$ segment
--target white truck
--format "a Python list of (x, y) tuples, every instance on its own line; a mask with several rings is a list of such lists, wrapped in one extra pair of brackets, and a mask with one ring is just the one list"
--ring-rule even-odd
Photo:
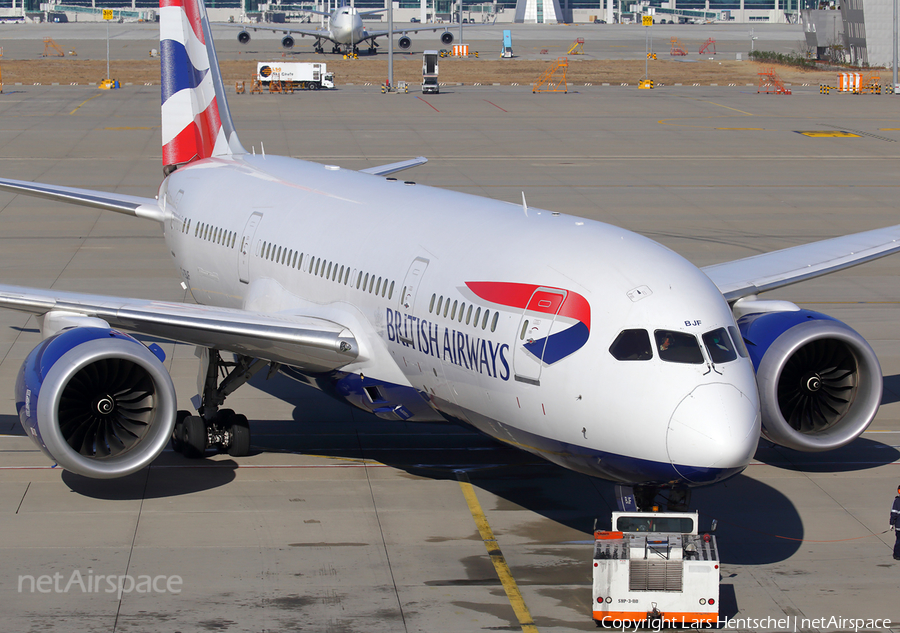
[(438, 62), (439, 54), (437, 50), (426, 50), (423, 54), (423, 77), (421, 89), (423, 94), (431, 93), (435, 94), (439, 93), (438, 72)]
[(620, 629), (624, 622), (632, 623), (645, 622), (671, 627), (690, 628), (701, 626), (715, 626), (718, 620), (719, 596), (719, 559), (715, 535), (698, 533), (698, 516), (696, 512), (613, 512), (611, 531), (596, 531), (593, 560), (593, 618), (598, 627)]
[(268, 87), (271, 81), (280, 81), (286, 88), (288, 83), (294, 89), (305, 89), (316, 90), (324, 88), (329, 89), (334, 88), (334, 73), (327, 72), (325, 63), (273, 62), (259, 62), (258, 66), (257, 77), (263, 87)]

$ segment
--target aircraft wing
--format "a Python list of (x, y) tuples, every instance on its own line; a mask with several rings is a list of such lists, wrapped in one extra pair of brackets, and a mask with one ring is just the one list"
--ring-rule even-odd
[(264, 314), (241, 310), (191, 304), (162, 302), (0, 285), (0, 307), (42, 316), (51, 311), (99, 318), (113, 327), (267, 360), (287, 364), (311, 371), (325, 371), (338, 368), (355, 361), (359, 355), (358, 342), (352, 333), (342, 325), (322, 318), (287, 314)]
[(900, 251), (900, 225), (839, 237), (709, 266), (702, 269), (716, 285), (729, 302), (745, 297), (814, 278), (865, 263)]
[(162, 222), (165, 218), (156, 199), (120, 194), (101, 192), (84, 189), (51, 185), (8, 179), (0, 179), (0, 191), (39, 197), (60, 202), (71, 203), (156, 220)]
[(312, 29), (298, 28), (286, 26), (274, 26), (254, 24), (226, 23), (216, 23), (216, 26), (224, 27), (237, 28), (243, 30), (279, 32), (285, 34), (297, 34), (314, 37), (330, 41), (334, 41), (330, 30), (326, 29)]
[[(413, 27), (395, 28), (392, 32), (386, 29), (382, 30), (372, 31), (367, 30), (366, 37), (371, 38), (383, 37), (390, 34), (397, 35), (415, 34), (421, 31), (447, 31), (454, 27), (458, 28), (458, 24), (449, 23), (430, 26), (424, 26), (420, 23)], [(466, 25), (465, 28), (470, 28), (470, 25)], [(480, 25), (471, 25), (472, 28)]]
[(416, 158), (398, 162), (359, 170), (363, 173), (379, 176), (387, 175), (421, 165), (427, 162), (427, 158), (421, 156)]

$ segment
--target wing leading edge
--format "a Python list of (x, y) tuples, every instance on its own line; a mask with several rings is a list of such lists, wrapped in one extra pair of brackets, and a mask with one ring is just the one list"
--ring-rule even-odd
[(900, 225), (830, 239), (784, 249), (702, 268), (729, 302), (748, 296), (782, 287), (856, 266), (900, 251)]
[(160, 207), (156, 199), (77, 188), (43, 184), (9, 179), (0, 179), (0, 191), (4, 191), (95, 208), (151, 219), (161, 222), (165, 222), (165, 213)]
[(171, 303), (64, 292), (52, 292), (39, 289), (0, 285), (0, 307), (42, 316), (54, 311), (61, 313), (99, 318), (114, 327), (276, 362), (285, 363), (313, 372), (337, 369), (358, 359), (359, 345), (353, 334), (343, 325), (317, 317), (263, 314), (240, 310), (190, 304)]

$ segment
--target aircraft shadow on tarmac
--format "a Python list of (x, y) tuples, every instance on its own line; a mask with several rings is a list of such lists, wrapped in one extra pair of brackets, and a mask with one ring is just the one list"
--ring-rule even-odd
[(883, 382), (884, 390), (881, 404), (884, 405), (894, 403), (900, 401), (900, 375), (892, 375), (890, 376), (883, 376)]
[[(416, 476), (434, 479), (457, 479), (462, 470), (474, 486), (498, 497), (495, 507), (484, 507), (485, 512), (528, 510), (579, 532), (590, 539), (597, 518), (597, 529), (609, 529), (610, 514), (616, 507), (614, 484), (562, 468), (524, 451), (499, 442), (464, 424), (388, 422), (350, 407), (280, 375), (264, 381), (259, 374), (250, 382), (262, 391), (295, 405), (293, 421), (252, 422), (253, 444), (256, 449), (348, 458), (371, 459)], [(717, 532), (723, 564), (763, 565), (786, 560), (798, 550), (804, 535), (802, 522), (793, 504), (781, 492), (744, 474), (720, 484), (694, 490), (691, 507), (701, 514), (701, 528), (708, 529), (713, 518), (718, 520)], [(523, 526), (520, 536), (528, 536), (535, 526)]]

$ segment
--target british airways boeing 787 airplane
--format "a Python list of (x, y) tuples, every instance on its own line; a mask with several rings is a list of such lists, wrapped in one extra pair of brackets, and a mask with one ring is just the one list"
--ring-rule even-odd
[[(882, 378), (876, 354), (858, 332), (830, 317), (785, 302), (758, 299), (761, 293), (888, 255), (900, 249), (900, 226), (841, 237), (700, 269), (649, 238), (601, 223), (517, 204), (400, 182), (389, 174), (424, 162), (420, 158), (359, 171), (276, 156), (250, 154), (241, 146), (230, 113), (202, 0), (161, 0), (163, 180), (155, 199), (2, 179), (0, 190), (125, 213), (159, 223), (174, 261), (197, 304), (177, 304), (0, 285), (0, 306), (37, 315), (43, 338), (21, 367), (15, 388), (21, 425), (46, 456), (71, 472), (98, 478), (120, 477), (149, 465), (170, 441), (184, 454), (200, 458), (209, 446), (245, 455), (251, 442), (247, 418), (223, 407), (228, 395), (262, 369), (279, 370), (383, 418), (410, 421), (456, 420), (573, 470), (652, 492), (716, 483), (744, 470), (762, 436), (799, 451), (823, 451), (843, 446), (858, 437), (873, 420), (881, 400)], [(200, 348), (203, 385), (196, 414), (176, 411), (174, 387), (155, 345), (149, 348), (122, 330), (180, 341)], [(394, 233), (390, 249), (371, 246), (388, 217)]]

